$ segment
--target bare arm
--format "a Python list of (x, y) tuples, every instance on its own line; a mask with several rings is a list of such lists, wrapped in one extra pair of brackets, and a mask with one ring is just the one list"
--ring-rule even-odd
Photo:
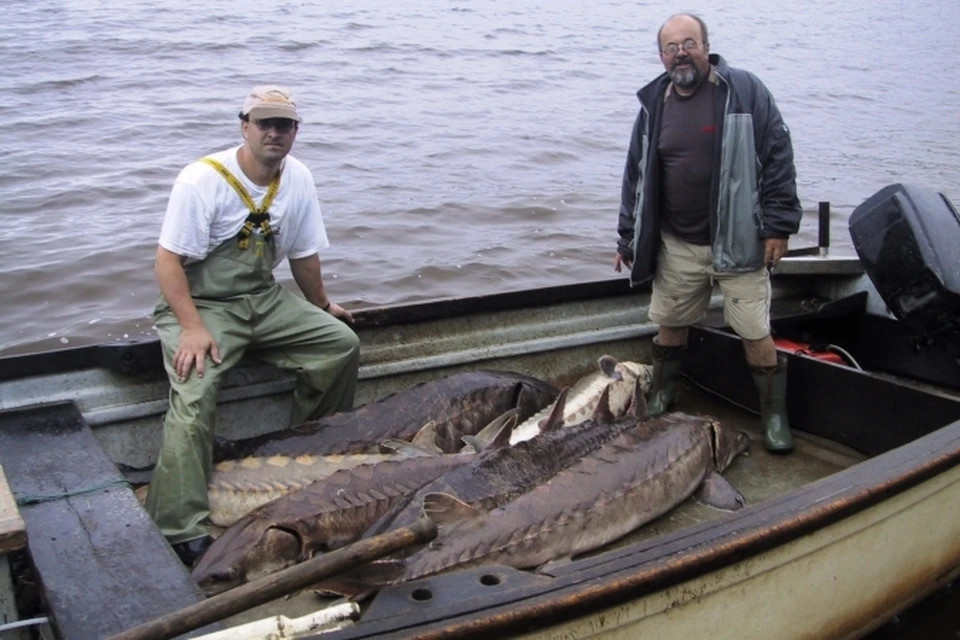
[(295, 281), (307, 300), (322, 309), (330, 306), (326, 310), (332, 315), (343, 321), (353, 323), (353, 318), (351, 313), (337, 304), (333, 303), (326, 294), (322, 277), (321, 263), (318, 254), (314, 254), (305, 258), (288, 260)]
[(178, 377), (181, 381), (187, 378), (192, 368), (196, 367), (198, 378), (203, 376), (206, 356), (209, 351), (213, 363), (220, 364), (221, 360), (218, 346), (203, 322), (192, 299), (183, 265), (185, 258), (158, 246), (155, 264), (155, 274), (162, 294), (174, 313), (181, 328), (180, 338), (173, 362)]

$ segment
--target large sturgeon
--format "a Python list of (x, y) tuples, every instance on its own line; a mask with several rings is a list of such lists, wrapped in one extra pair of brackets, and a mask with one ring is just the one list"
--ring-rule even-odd
[(410, 440), (429, 422), (435, 422), (437, 444), (444, 453), (457, 453), (462, 445), (461, 436), (472, 435), (511, 409), (518, 408), (518, 420), (522, 421), (548, 405), (556, 398), (558, 390), (544, 381), (518, 373), (494, 371), (477, 371), (455, 374), (417, 385), (374, 402), (285, 430), (234, 441), (218, 438), (214, 448), (215, 461), (256, 456), (285, 455), (290, 456), (359, 453), (377, 453), (381, 442), (388, 439)]
[[(284, 495), (325, 479), (339, 471), (366, 465), (375, 465), (382, 462), (406, 459), (419, 456), (412, 451), (403, 453), (289, 457), (285, 456), (257, 457), (223, 461), (215, 465), (208, 486), (209, 519), (212, 524), (221, 527), (229, 527), (252, 510)], [(141, 505), (145, 504), (149, 485), (143, 485), (136, 490), (136, 496)], [(437, 456), (432, 451), (421, 451), (420, 456)]]
[[(335, 472), (360, 466), (379, 464), (386, 461), (440, 455), (445, 455), (436, 444), (435, 426), (431, 421), (411, 441), (391, 440), (383, 441), (380, 446), (388, 453), (376, 454), (335, 454), (324, 456), (303, 455), (294, 457), (285, 456), (255, 457), (222, 461), (214, 467), (208, 487), (209, 518), (213, 525), (228, 527), (254, 509), (286, 494), (327, 478)], [(512, 408), (483, 429), (492, 435), (475, 443), (483, 448), (506, 445), (517, 420), (517, 410)], [(460, 453), (477, 453), (473, 447), (465, 447)]]
[(475, 459), (475, 454), (452, 454), (394, 460), (337, 471), (321, 482), (316, 482), (251, 511), (223, 533), (204, 554), (191, 574), (206, 595), (210, 596), (308, 559), (315, 553), (337, 548), (357, 539), (372, 522), (399, 502), (407, 500), (420, 487), (446, 472)]
[(215, 466), (208, 484), (208, 498), (211, 524), (223, 527), (229, 527), (246, 514), (258, 507), (291, 492), (328, 478), (336, 472), (366, 465), (375, 465), (389, 461), (435, 455), (426, 451), (417, 454), (418, 449), (411, 447), (406, 453), (376, 454), (357, 454), (318, 456), (307, 455), (294, 457), (283, 456), (255, 457), (223, 461)]
[(541, 425), (542, 433), (508, 447), (494, 447), (487, 450), (470, 463), (449, 472), (422, 487), (411, 500), (381, 517), (364, 535), (376, 535), (392, 528), (410, 525), (421, 517), (423, 500), (430, 494), (445, 493), (476, 509), (489, 510), (498, 507), (548, 481), (627, 428), (634, 427), (645, 417), (644, 385), (642, 380), (633, 377), (634, 390), (630, 415), (617, 417), (612, 414), (609, 405), (610, 385), (603, 387), (599, 398), (594, 401), (594, 413), (590, 418), (572, 426), (565, 426), (566, 404), (569, 388), (561, 391), (550, 415)]
[(745, 504), (741, 495), (719, 474), (750, 444), (747, 434), (706, 418), (673, 412), (647, 421), (623, 432), (544, 484), (502, 506), (489, 511), (479, 510), (445, 493), (431, 493), (423, 499), (423, 512), (437, 523), (440, 533), (432, 543), (409, 557), (376, 562), (322, 584), (322, 589), (357, 596), (384, 586), (421, 578), (446, 570), (486, 564), (501, 564), (525, 569), (601, 547), (660, 516), (697, 492), (699, 501), (721, 509), (734, 510)]

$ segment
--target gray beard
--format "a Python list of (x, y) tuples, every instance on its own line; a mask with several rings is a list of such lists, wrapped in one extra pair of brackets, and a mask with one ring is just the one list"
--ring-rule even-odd
[(690, 68), (682, 69), (674, 69), (670, 71), (669, 75), (673, 83), (677, 86), (684, 89), (693, 88), (697, 86), (701, 79), (699, 70), (696, 66), (691, 64)]

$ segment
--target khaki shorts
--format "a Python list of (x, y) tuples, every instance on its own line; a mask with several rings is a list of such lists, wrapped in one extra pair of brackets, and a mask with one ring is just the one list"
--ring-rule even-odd
[(687, 327), (703, 319), (708, 308), (714, 282), (719, 285), (724, 301), (724, 319), (738, 335), (747, 340), (759, 340), (771, 334), (769, 321), (771, 294), (769, 274), (765, 268), (745, 273), (718, 273), (713, 270), (713, 256), (711, 247), (694, 245), (662, 232), (659, 259), (652, 287), (652, 295), (649, 315), (652, 321), (667, 327)]

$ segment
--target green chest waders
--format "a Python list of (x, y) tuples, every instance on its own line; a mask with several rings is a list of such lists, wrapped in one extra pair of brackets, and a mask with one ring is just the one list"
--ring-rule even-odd
[[(212, 451), (217, 393), (223, 377), (247, 353), (297, 374), (291, 420), (294, 425), (314, 416), (352, 407), (359, 356), (359, 342), (348, 326), (277, 284), (271, 271), (276, 249), (267, 211), (279, 186), (279, 177), (272, 183), (262, 205), (256, 206), (241, 184), (224, 168), (205, 158), (229, 182), (252, 211), (239, 235), (217, 246), (205, 259), (184, 266), (193, 301), (204, 323), (219, 347), (222, 363), (216, 366), (208, 356), (202, 379), (193, 371), (184, 382), (177, 380), (172, 360), (179, 344), (180, 327), (165, 299), (156, 308), (155, 321), (171, 386), (170, 403), (164, 422), (163, 442), (146, 503), (147, 510), (172, 545), (207, 535), (205, 523), (209, 515), (208, 486), (212, 471)], [(270, 425), (268, 431), (281, 425)]]

